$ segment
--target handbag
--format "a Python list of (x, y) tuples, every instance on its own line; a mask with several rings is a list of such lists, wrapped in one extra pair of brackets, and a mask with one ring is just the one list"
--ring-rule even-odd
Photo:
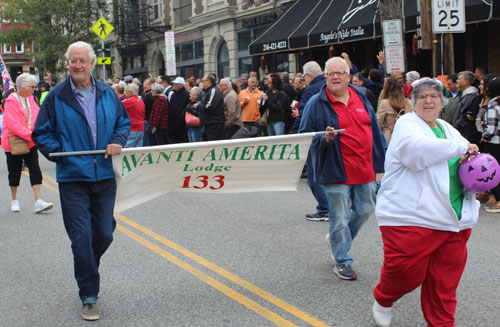
[(200, 118), (186, 111), (185, 116), (185, 121), (187, 126), (192, 127), (200, 127)]
[(21, 155), (26, 154), (30, 152), (29, 141), (26, 140), (18, 136), (9, 136), (8, 140), (9, 140), (10, 151), (12, 155)]

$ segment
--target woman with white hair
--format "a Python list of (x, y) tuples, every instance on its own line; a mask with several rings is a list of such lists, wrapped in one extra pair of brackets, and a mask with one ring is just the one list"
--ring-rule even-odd
[[(1, 144), (6, 153), (9, 184), (12, 196), (11, 207), (11, 212), (19, 212), (21, 207), (17, 198), (17, 190), (20, 182), (23, 159), (28, 167), (29, 171), (30, 182), (34, 193), (35, 199), (34, 212), (38, 213), (49, 210), (53, 207), (53, 203), (48, 203), (40, 198), (40, 186), (42, 183), (42, 174), (39, 165), (38, 154), (38, 150), (31, 138), (32, 131), (39, 112), (39, 108), (35, 101), (33, 94), (37, 81), (36, 77), (27, 73), (23, 73), (17, 77), (16, 82), (17, 90), (11, 93), (5, 102), (3, 120), (1, 140)], [(14, 143), (21, 144), (19, 147)]]
[[(194, 104), (201, 102), (201, 97), (203, 93), (202, 89), (198, 87), (194, 87), (190, 90), (189, 97), (190, 101), (186, 107), (186, 112), (187, 112), (197, 117), (200, 115), (196, 108), (194, 108)], [(203, 141), (204, 126), (190, 126), (188, 123), (188, 136), (189, 142), (199, 142)]]
[(384, 253), (384, 261), (379, 282), (374, 290), (373, 316), (378, 326), (390, 326), (392, 305), (406, 294), (421, 286), (421, 307), (428, 326), (455, 326), (456, 291), (467, 261), (467, 241), (478, 218), (479, 202), (475, 200), (474, 194), (465, 190), (458, 175), (459, 163), (465, 158), (465, 154), (477, 151), (478, 147), (474, 144), (470, 144), (455, 128), (445, 121), (438, 118), (443, 106), (442, 85), (439, 81), (428, 78), (413, 82), (412, 101), (415, 112), (405, 114), (397, 120), (386, 155), (385, 164), (385, 174), (378, 194), (375, 213), (382, 236)]
[(144, 128), (145, 106), (144, 102), (138, 97), (139, 91), (139, 85), (132, 83), (126, 86), (128, 87), (125, 90), (127, 97), (128, 98), (122, 101), (128, 113), (131, 120), (130, 133), (127, 141), (126, 148), (135, 147), (143, 147)]
[(165, 89), (163, 85), (158, 83), (154, 83), (151, 87), (151, 91), (154, 99), (147, 129), (153, 135), (154, 141), (154, 145), (159, 145), (168, 144), (167, 132), (168, 128), (168, 101), (167, 96), (163, 93)]

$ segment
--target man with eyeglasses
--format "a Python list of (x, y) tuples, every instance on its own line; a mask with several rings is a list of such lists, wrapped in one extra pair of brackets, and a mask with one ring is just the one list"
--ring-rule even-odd
[[(100, 277), (98, 269), (101, 257), (114, 239), (112, 235), (116, 225), (113, 215), (116, 191), (116, 186), (111, 157), (120, 153), (127, 141), (131, 122), (124, 106), (111, 88), (106, 83), (96, 80), (90, 73), (96, 62), (96, 56), (92, 47), (87, 43), (79, 41), (68, 46), (65, 56), (69, 76), (65, 81), (55, 86), (45, 99), (35, 124), (33, 138), (38, 148), (47, 159), (56, 162), (56, 172), (64, 224), (73, 249), (75, 275), (79, 289), (79, 295), (83, 304), (81, 315), (84, 320), (99, 320), (99, 311), (96, 304), (98, 298)], [(79, 151), (106, 150), (105, 154), (101, 154), (58, 157), (49, 157), (49, 153)]]
[(311, 147), (312, 163), (314, 167), (314, 179), (324, 191), (328, 200), (330, 232), (325, 236), (334, 266), (334, 273), (340, 278), (346, 280), (355, 280), (358, 276), (352, 268), (353, 259), (348, 254), (354, 239), (367, 219), (373, 214), (375, 205), (375, 174), (383, 172), (385, 151), (387, 144), (377, 122), (375, 111), (365, 95), (364, 89), (349, 84), (350, 78), (350, 70), (347, 61), (340, 57), (332, 57), (325, 64), (326, 84), (319, 93), (311, 98), (304, 109), (299, 129), (299, 133), (308, 132), (332, 131), (336, 129), (346, 129), (341, 134), (333, 132), (314, 136)]

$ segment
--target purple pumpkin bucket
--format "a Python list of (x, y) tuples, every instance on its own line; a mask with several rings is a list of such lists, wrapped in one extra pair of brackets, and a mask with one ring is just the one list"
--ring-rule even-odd
[(459, 177), (464, 187), (470, 192), (477, 193), (485, 192), (497, 186), (500, 182), (500, 166), (494, 157), (486, 153), (480, 153), (482, 154), (470, 156), (465, 162), (460, 165), (458, 173), (459, 173)]

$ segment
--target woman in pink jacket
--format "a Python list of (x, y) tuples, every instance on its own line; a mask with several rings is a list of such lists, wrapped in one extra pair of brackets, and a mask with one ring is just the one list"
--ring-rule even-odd
[[(17, 77), (16, 81), (17, 91), (11, 93), (5, 102), (4, 109), (1, 139), (1, 144), (6, 153), (9, 184), (12, 196), (11, 207), (11, 212), (16, 212), (20, 211), (19, 201), (17, 199), (17, 190), (20, 181), (23, 159), (28, 167), (30, 180), (36, 201), (34, 207), (35, 214), (51, 209), (54, 204), (43, 201), (40, 197), (40, 186), (42, 183), (42, 174), (39, 165), (37, 148), (31, 138), (32, 133), (39, 110), (39, 108), (34, 99), (33, 92), (37, 81), (36, 77), (27, 73), (23, 73)], [(17, 136), (29, 142), (30, 153), (14, 155), (11, 152), (9, 141), (9, 136)]]

